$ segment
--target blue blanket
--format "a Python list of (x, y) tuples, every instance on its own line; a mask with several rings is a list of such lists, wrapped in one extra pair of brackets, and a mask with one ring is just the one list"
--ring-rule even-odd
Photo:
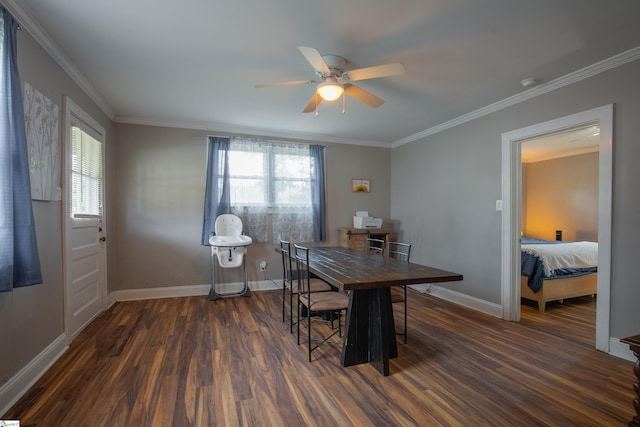
[[(572, 268), (558, 269), (554, 270), (550, 276), (545, 276), (543, 264), (537, 256), (523, 252), (521, 252), (521, 275), (525, 276), (529, 279), (527, 283), (530, 289), (535, 293), (539, 291), (542, 285), (542, 280), (547, 280), (586, 275), (597, 272), (597, 267), (585, 268)], [(521, 238), (521, 244), (558, 244), (564, 242), (525, 238)]]

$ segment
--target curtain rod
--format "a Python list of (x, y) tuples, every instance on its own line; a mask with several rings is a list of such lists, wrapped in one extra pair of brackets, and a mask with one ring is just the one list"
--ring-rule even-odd
[(257, 140), (261, 140), (265, 142), (274, 143), (294, 143), (306, 145), (321, 145), (326, 148), (330, 146), (317, 143), (310, 142), (304, 141), (288, 141), (269, 139), (263, 139), (254, 137), (246, 136), (239, 136), (221, 135), (211, 134), (207, 133), (207, 137), (230, 138), (228, 139), (237, 138), (244, 138)]

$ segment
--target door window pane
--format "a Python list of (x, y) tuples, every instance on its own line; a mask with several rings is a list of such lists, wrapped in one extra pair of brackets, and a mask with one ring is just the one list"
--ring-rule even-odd
[(71, 194), (72, 216), (85, 215), (102, 216), (102, 192), (103, 182), (102, 159), (102, 143), (91, 136), (78, 127), (72, 125), (71, 180)]

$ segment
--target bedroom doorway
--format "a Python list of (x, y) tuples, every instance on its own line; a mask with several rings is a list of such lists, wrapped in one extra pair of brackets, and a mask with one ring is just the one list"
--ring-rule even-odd
[(522, 166), (521, 162), (522, 144), (535, 139), (591, 126), (599, 126), (600, 130), (599, 140), (598, 209), (598, 298), (596, 304), (596, 349), (609, 353), (610, 292), (611, 228), (612, 149), (613, 105), (605, 106), (502, 134), (502, 186), (503, 190), (502, 241), (502, 297), (503, 319), (514, 321), (520, 321), (520, 229), (522, 214)]

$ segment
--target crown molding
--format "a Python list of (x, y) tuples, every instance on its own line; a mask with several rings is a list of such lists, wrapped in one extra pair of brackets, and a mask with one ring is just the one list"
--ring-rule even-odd
[(640, 58), (640, 45), (629, 50), (546, 83), (540, 85), (505, 99), (481, 108), (407, 137), (392, 142), (390, 147), (395, 148), (421, 139), (498, 111), (560, 88), (573, 84), (585, 79), (634, 61)]
[(640, 58), (640, 46), (631, 49), (609, 58), (507, 98), (409, 136), (390, 142), (358, 140), (330, 137), (323, 135), (298, 133), (239, 127), (223, 124), (156, 120), (132, 117), (116, 117), (112, 109), (98, 92), (78, 70), (35, 20), (20, 8), (15, 0), (0, 0), (18, 21), (23, 29), (29, 32), (45, 50), (112, 121), (119, 123), (191, 129), (199, 129), (218, 132), (226, 132), (240, 135), (290, 139), (386, 148), (395, 148), (408, 144), (525, 101), (634, 61)]
[(196, 130), (194, 129), (210, 132), (229, 134), (229, 136), (262, 137), (284, 140), (327, 143), (342, 144), (382, 148), (391, 148), (390, 143), (383, 141), (363, 140), (332, 137), (318, 134), (286, 131), (277, 131), (209, 122), (199, 122), (160, 120), (144, 118), (119, 116), (114, 119), (115, 123), (174, 128)]
[(51, 39), (40, 25), (13, 0), (2, 0), (2, 2), (10, 13), (18, 20), (21, 28), (29, 33), (72, 79), (111, 120), (114, 120), (115, 114), (111, 108), (99, 93), (80, 72), (73, 64), (56, 43)]

